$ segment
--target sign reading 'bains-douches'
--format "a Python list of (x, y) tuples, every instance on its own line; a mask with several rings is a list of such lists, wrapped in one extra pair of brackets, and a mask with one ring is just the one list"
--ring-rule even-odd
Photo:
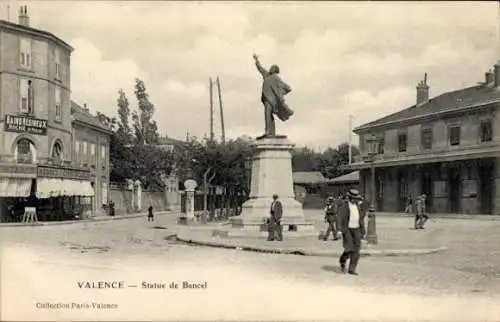
[(39, 119), (28, 116), (22, 115), (5, 115), (5, 131), (7, 132), (28, 133), (38, 135), (47, 135), (47, 120)]

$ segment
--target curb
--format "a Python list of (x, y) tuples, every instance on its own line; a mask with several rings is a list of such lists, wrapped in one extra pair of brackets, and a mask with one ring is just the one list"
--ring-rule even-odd
[[(328, 257), (340, 256), (343, 251), (327, 252), (310, 251), (302, 249), (283, 249), (270, 247), (254, 246), (241, 246), (226, 244), (220, 242), (206, 241), (202, 241), (198, 240), (181, 238), (176, 234), (166, 236), (165, 240), (172, 240), (194, 246), (201, 246), (239, 250), (264, 253), (295, 255), (307, 256)], [(441, 247), (430, 249), (416, 249), (412, 250), (406, 249), (383, 250), (363, 249), (361, 251), (361, 256), (384, 257), (407, 256), (411, 256), (431, 254), (447, 250), (447, 247)]]
[[(111, 216), (95, 217), (92, 219), (75, 220), (63, 221), (58, 221), (30, 223), (0, 223), (0, 228), (5, 227), (24, 227), (47, 226), (54, 226), (61, 225), (78, 224), (91, 223), (104, 222), (116, 220), (121, 220), (138, 218), (142, 217), (147, 216), (147, 213), (139, 213), (139, 214), (120, 216)], [(161, 215), (176, 214), (179, 212), (173, 211), (163, 211), (155, 213), (155, 215)]]

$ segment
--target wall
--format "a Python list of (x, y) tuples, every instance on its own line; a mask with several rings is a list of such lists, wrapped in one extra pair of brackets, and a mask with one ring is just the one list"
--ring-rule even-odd
[[(134, 212), (132, 208), (132, 191), (121, 189), (111, 188), (109, 191), (109, 200), (115, 202), (115, 210), (117, 215), (130, 213)], [(150, 204), (155, 212), (169, 210), (165, 196), (164, 192), (156, 192), (146, 191), (142, 190), (142, 208), (141, 212), (146, 212)]]
[[(51, 41), (37, 36), (25, 36), (21, 33), (17, 33), (3, 30), (0, 34), (0, 61), (0, 156), (11, 156), (13, 146), (20, 135), (16, 133), (3, 133), (5, 114), (19, 114), (19, 78), (24, 77), (33, 80), (34, 92), (34, 110), (33, 117), (48, 120), (48, 130), (47, 136), (41, 136), (27, 135), (26, 138), (32, 140), (36, 147), (37, 153), (37, 159), (45, 159), (51, 157), (52, 147), (56, 140), (60, 140), (63, 147), (63, 153), (67, 156), (71, 156), (71, 120), (70, 101), (69, 60), (70, 52)], [(31, 39), (32, 68), (29, 72), (19, 68), (19, 35)], [(56, 86), (61, 88), (62, 121), (55, 122), (55, 90)], [(55, 64), (54, 53), (56, 49), (60, 52), (61, 70), (62, 76), (61, 81), (55, 80)]]
[[(459, 117), (447, 118), (421, 124), (410, 125), (406, 127), (387, 129), (383, 132), (379, 130), (373, 134), (384, 136), (384, 157), (394, 157), (459, 149), (488, 144), (480, 142), (480, 124), (481, 120), (491, 118), (493, 122), (493, 140), (500, 143), (500, 131), (495, 129), (500, 129), (500, 117), (498, 112), (482, 112)], [(424, 150), (421, 145), (422, 143), (422, 125), (432, 127), (433, 131), (433, 137), (432, 150)], [(460, 125), (461, 129), (460, 146), (449, 146), (449, 127), (452, 125)], [(399, 152), (398, 131), (402, 131), (407, 133), (407, 152)], [(362, 154), (368, 153), (368, 145), (363, 143)], [(369, 134), (360, 135), (360, 140), (365, 140)]]
[[(95, 210), (99, 210), (103, 204), (107, 203), (110, 197), (109, 180), (109, 136), (106, 134), (89, 127), (86, 127), (75, 123), (74, 126), (72, 142), (72, 154), (71, 152), (72, 159), (75, 164), (87, 164), (91, 166), (93, 165), (95, 170), (93, 178), (95, 195), (94, 204)], [(90, 145), (95, 144), (95, 154), (92, 156)], [(86, 153), (84, 153), (83, 142), (86, 142)], [(76, 141), (80, 142), (78, 145), (78, 152), (76, 149)], [(103, 153), (101, 146), (104, 146), (104, 155)]]

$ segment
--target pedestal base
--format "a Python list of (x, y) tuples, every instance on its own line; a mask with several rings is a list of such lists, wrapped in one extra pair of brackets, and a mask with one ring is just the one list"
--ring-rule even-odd
[(274, 193), (278, 195), (283, 207), (283, 214), (281, 222), (284, 234), (303, 235), (316, 234), (313, 223), (305, 219), (303, 212), (302, 204), (296, 200), (293, 188), (293, 182), (291, 158), (291, 152), (294, 146), (285, 136), (278, 136), (274, 137), (266, 137), (258, 138), (255, 145), (256, 151), (252, 161), (252, 174), (250, 199), (243, 204), (242, 209), (242, 213), (238, 216), (230, 219), (232, 235), (239, 235), (234, 229), (241, 229), (240, 233), (255, 236), (255, 233), (265, 236), (267, 233), (266, 219), (270, 218), (270, 207), (273, 201), (272, 197)]

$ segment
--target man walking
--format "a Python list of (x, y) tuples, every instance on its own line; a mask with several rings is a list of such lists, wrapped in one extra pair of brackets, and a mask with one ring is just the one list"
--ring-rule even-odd
[(365, 226), (364, 221), (365, 211), (360, 208), (359, 203), (362, 199), (357, 189), (350, 189), (347, 194), (347, 200), (343, 201), (339, 209), (338, 215), (339, 223), (338, 229), (342, 232), (343, 244), (344, 251), (339, 260), (341, 271), (345, 273), (347, 259), (349, 259), (349, 266), (348, 273), (352, 275), (358, 275), (356, 270), (360, 255), (361, 245), (361, 241), (365, 235)]
[(333, 197), (329, 196), (327, 200), (327, 204), (325, 210), (325, 222), (328, 223), (328, 227), (326, 232), (324, 236), (323, 237), (324, 241), (327, 241), (331, 231), (334, 240), (338, 240), (339, 239), (337, 233), (337, 210), (338, 208), (336, 203)]
[(150, 221), (154, 221), (153, 207), (151, 204), (148, 209), (148, 222)]
[(424, 226), (429, 217), (428, 216), (426, 212), (426, 196), (427, 195), (423, 194), (421, 196), (417, 197), (416, 202), (416, 208), (415, 225), (415, 229), (424, 229)]
[(282, 241), (283, 238), (282, 233), (281, 220), (283, 211), (281, 202), (278, 198), (278, 194), (273, 194), (273, 201), (270, 208), (270, 215), (268, 229), (268, 241)]

